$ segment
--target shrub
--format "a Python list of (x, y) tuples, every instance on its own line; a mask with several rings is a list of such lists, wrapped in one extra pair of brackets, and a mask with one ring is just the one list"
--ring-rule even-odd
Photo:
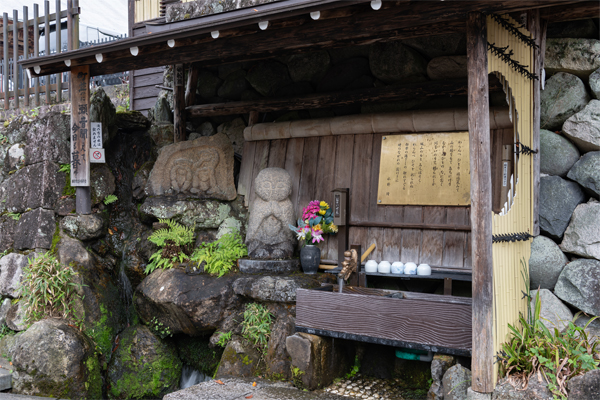
[(244, 313), (244, 319), (242, 323), (242, 336), (246, 339), (260, 351), (264, 354), (266, 352), (269, 338), (271, 333), (271, 329), (272, 315), (265, 306), (255, 303), (251, 303), (246, 306), (246, 310)]
[(247, 248), (244, 244), (238, 231), (225, 234), (220, 238), (214, 242), (210, 243), (202, 243), (194, 252), (191, 258), (192, 262), (198, 263), (198, 267), (204, 262), (205, 264), (204, 271), (210, 274), (214, 274), (221, 277), (230, 271), (235, 265), (237, 260), (247, 255)]
[(169, 269), (173, 267), (175, 262), (183, 262), (187, 260), (191, 252), (190, 245), (194, 239), (194, 233), (193, 228), (189, 228), (170, 219), (159, 219), (159, 222), (167, 225), (167, 228), (163, 228), (156, 231), (147, 239), (161, 248), (150, 257), (150, 262), (146, 268), (145, 273), (148, 274), (158, 268)]
[(45, 317), (58, 317), (75, 320), (72, 309), (74, 299), (78, 296), (75, 288), (83, 286), (71, 281), (76, 274), (72, 266), (61, 265), (58, 261), (49, 251), (29, 261), (28, 266), (24, 269), (19, 291), (25, 303), (25, 319), (26, 323), (32, 323)]

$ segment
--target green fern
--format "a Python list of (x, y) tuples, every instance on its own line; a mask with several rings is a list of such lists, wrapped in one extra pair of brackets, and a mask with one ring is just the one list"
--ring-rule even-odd
[(147, 275), (158, 268), (167, 269), (172, 268), (175, 262), (181, 263), (189, 259), (188, 250), (189, 245), (194, 241), (194, 231), (193, 229), (169, 219), (159, 219), (160, 224), (165, 224), (169, 227), (157, 230), (147, 239), (162, 248), (150, 256), (150, 261), (145, 270)]
[(103, 203), (106, 205), (108, 205), (117, 201), (118, 199), (118, 198), (116, 195), (112, 194), (109, 195), (108, 195), (104, 198)]
[(244, 245), (239, 232), (235, 231), (224, 235), (216, 241), (211, 243), (202, 243), (194, 252), (191, 258), (192, 262), (198, 263), (198, 266), (204, 262), (206, 263), (204, 271), (210, 274), (214, 274), (221, 277), (230, 271), (234, 267), (237, 260), (248, 255), (246, 246)]

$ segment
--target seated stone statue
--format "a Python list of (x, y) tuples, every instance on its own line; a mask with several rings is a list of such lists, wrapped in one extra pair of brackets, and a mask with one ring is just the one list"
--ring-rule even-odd
[(266, 168), (259, 173), (255, 180), (254, 189), (257, 196), (252, 205), (250, 212), (248, 231), (246, 238), (246, 243), (248, 247), (248, 254), (251, 259), (288, 259), (292, 257), (295, 243), (292, 230), (288, 229), (288, 224), (295, 224), (293, 204), (289, 198), (292, 188), (291, 177), (286, 170), (279, 168)]

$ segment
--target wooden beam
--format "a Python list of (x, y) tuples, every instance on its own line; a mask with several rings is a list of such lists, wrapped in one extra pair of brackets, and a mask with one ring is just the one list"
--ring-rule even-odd
[(196, 96), (196, 92), (198, 81), (198, 74), (199, 70), (196, 65), (192, 64), (189, 69), (188, 74), (188, 78), (185, 93), (185, 103), (186, 107), (192, 106), (195, 104)]
[(348, 226), (355, 227), (370, 227), (385, 228), (408, 229), (440, 230), (457, 231), (472, 231), (472, 227), (468, 225), (448, 224), (438, 224), (416, 223), (402, 223), (382, 221), (381, 222), (355, 221), (351, 220)]
[(186, 140), (186, 125), (185, 102), (184, 70), (183, 65), (181, 64), (177, 64), (173, 66), (174, 92), (174, 141), (175, 143)]
[(597, 1), (587, 1), (575, 4), (563, 5), (545, 8), (540, 10), (540, 18), (552, 23), (557, 22), (586, 19), (594, 18), (598, 18), (600, 11), (600, 3)]
[(77, 188), (76, 193), (76, 212), (79, 214), (91, 214), (90, 172), (90, 166), (89, 153), (90, 143), (91, 127), (89, 112), (90, 99), (89, 92), (89, 84), (90, 76), (88, 66), (72, 68), (70, 75), (70, 85), (72, 90), (71, 111), (71, 185)]
[[(467, 95), (467, 80), (455, 80), (453, 81), (432, 81), (357, 90), (331, 93), (319, 93), (287, 98), (264, 99), (223, 103), (188, 106), (186, 110), (189, 117), (203, 117), (249, 113), (255, 111), (263, 113), (284, 110), (291, 110), (314, 109), (366, 102), (389, 101), (399, 101), (417, 98), (430, 98), (442, 96), (462, 96)], [(493, 78), (490, 87), (490, 91), (502, 91), (502, 86), (497, 78)]]
[(489, 113), (487, 43), (486, 16), (481, 13), (470, 13), (467, 22), (467, 45), (469, 88), (468, 101), (471, 184), (472, 267), (473, 279), (472, 285), (473, 301), (472, 326), (473, 326), (472, 387), (476, 392), (489, 393), (494, 390), (494, 360), (493, 337), (493, 276), (492, 253), (492, 214)]

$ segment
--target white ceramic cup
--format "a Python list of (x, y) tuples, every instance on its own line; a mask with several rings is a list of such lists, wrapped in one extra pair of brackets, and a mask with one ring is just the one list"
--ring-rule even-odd
[(388, 274), (391, 272), (391, 264), (387, 261), (381, 261), (378, 265), (378, 269), (377, 269), (379, 273)]
[(409, 262), (405, 264), (405, 266), (404, 273), (410, 275), (416, 275), (417, 273), (417, 266), (416, 264), (412, 262)]
[(366, 273), (376, 273), (378, 269), (378, 263), (374, 260), (368, 260), (364, 267)]
[(427, 264), (420, 264), (417, 269), (417, 275), (431, 275), (431, 267)]
[(391, 268), (391, 273), (394, 274), (403, 274), (404, 272), (404, 265), (403, 263), (399, 261), (396, 261), (392, 263)]

